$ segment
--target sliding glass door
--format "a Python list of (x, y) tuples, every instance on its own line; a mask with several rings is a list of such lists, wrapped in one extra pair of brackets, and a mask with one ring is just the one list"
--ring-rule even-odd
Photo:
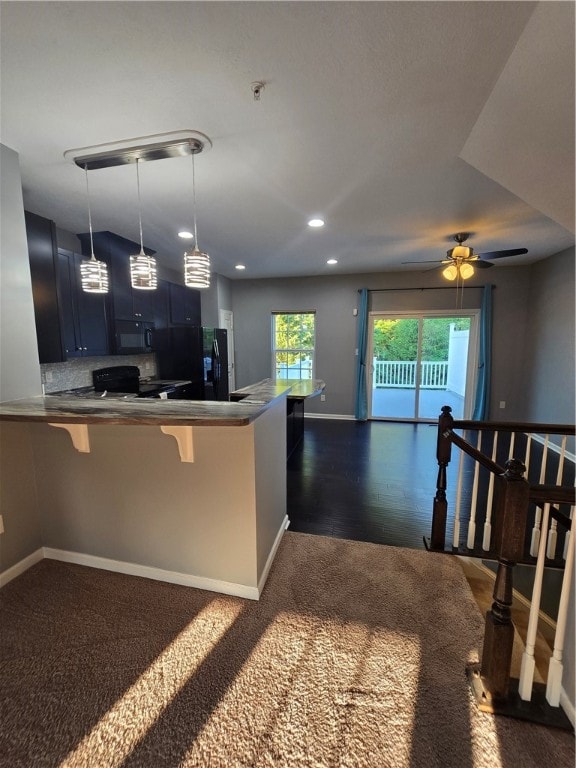
[(369, 412), (372, 419), (436, 421), (443, 405), (451, 405), (454, 418), (468, 418), (471, 413), (477, 354), (477, 330), (478, 312), (457, 314), (435, 313), (409, 313), (403, 314), (371, 313), (369, 325)]

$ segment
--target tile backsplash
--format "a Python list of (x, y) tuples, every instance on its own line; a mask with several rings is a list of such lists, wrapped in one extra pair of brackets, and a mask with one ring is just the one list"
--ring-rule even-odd
[(92, 370), (109, 366), (130, 365), (136, 365), (140, 370), (141, 377), (154, 377), (157, 372), (155, 355), (151, 352), (149, 354), (76, 358), (63, 363), (41, 364), (41, 379), (46, 394), (62, 390), (92, 385)]

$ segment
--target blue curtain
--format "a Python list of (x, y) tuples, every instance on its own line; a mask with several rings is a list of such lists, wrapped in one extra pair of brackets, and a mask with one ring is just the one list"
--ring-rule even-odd
[(368, 326), (368, 290), (364, 288), (360, 292), (360, 297), (358, 317), (358, 324), (357, 345), (358, 353), (357, 358), (356, 379), (355, 418), (362, 421), (367, 421), (367, 403), (366, 380), (366, 361)]
[(492, 330), (492, 294), (493, 284), (484, 285), (480, 319), (480, 326), (478, 372), (474, 408), (472, 419), (479, 421), (487, 420), (489, 414), (490, 398)]

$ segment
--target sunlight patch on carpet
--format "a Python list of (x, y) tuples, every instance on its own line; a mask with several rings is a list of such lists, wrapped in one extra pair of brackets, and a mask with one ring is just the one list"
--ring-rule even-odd
[[(69, 768), (80, 765), (92, 766), (103, 765), (105, 760), (106, 768), (119, 768), (135, 747), (146, 735), (148, 731), (234, 623), (243, 609), (242, 604), (217, 598), (200, 611), (196, 616), (161, 653), (139, 678), (101, 719), (92, 730), (60, 764), (60, 768)], [(112, 754), (114, 762), (109, 762)]]
[(417, 702), (420, 677), (420, 641), (416, 635), (368, 626), (363, 622), (314, 617), (307, 614), (279, 612), (264, 631), (232, 683), (181, 762), (181, 766), (225, 764), (231, 743), (236, 745), (235, 759), (238, 765), (351, 765), (365, 765), (366, 755), (357, 760), (369, 736), (378, 747), (394, 733), (395, 740), (409, 757), (415, 709), (406, 702)]

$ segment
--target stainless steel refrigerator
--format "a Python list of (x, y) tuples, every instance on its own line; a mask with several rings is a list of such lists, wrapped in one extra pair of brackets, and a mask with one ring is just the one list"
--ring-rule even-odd
[(190, 399), (203, 400), (229, 400), (228, 377), (227, 330), (218, 328), (192, 327), (183, 326), (153, 330), (153, 349), (156, 354), (158, 379), (185, 380), (192, 382)]

